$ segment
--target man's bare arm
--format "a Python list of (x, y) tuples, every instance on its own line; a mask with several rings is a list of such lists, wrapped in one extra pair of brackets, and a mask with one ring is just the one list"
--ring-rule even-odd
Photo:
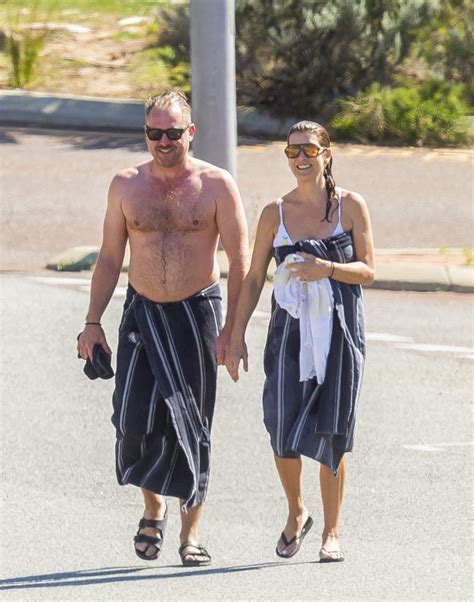
[[(86, 322), (100, 322), (103, 314), (111, 298), (119, 277), (123, 261), (127, 237), (126, 223), (121, 207), (121, 191), (123, 187), (123, 181), (121, 176), (116, 176), (112, 182), (109, 190), (107, 208), (103, 229), (103, 240), (91, 283), (91, 290), (89, 307), (86, 317)], [(99, 325), (90, 325), (85, 327), (78, 342), (78, 351), (82, 358), (91, 357), (93, 346), (97, 343), (101, 344), (105, 351), (111, 352), (107, 344), (103, 330)]]
[(218, 364), (224, 364), (224, 349), (228, 342), (232, 329), (237, 302), (243, 280), (248, 270), (249, 258), (248, 235), (247, 223), (240, 194), (234, 179), (225, 171), (222, 182), (222, 194), (218, 197), (216, 220), (223, 247), (228, 259), (229, 267), (227, 281), (227, 310), (224, 328), (218, 342)]

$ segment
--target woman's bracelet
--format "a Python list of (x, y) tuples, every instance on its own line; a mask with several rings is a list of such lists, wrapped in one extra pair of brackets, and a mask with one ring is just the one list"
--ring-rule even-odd
[(99, 322), (86, 321), (85, 323), (86, 327), (88, 325), (96, 325), (101, 326), (101, 323)]
[(329, 278), (330, 280), (333, 276), (335, 270), (335, 266), (333, 261), (331, 261), (331, 272), (329, 276)]

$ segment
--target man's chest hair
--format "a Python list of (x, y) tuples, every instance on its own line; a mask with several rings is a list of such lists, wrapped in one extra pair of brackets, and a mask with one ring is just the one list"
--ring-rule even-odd
[(135, 195), (127, 199), (123, 204), (123, 210), (128, 226), (132, 229), (146, 232), (153, 231), (172, 232), (186, 232), (199, 231), (208, 228), (210, 223), (215, 221), (216, 205), (215, 199), (199, 190), (187, 186), (167, 190), (148, 187), (139, 191), (135, 191)]

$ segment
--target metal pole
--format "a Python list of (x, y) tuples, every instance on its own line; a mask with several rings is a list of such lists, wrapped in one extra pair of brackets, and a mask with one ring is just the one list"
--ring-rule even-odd
[(235, 0), (190, 0), (191, 34), (192, 100), (193, 120), (198, 127), (193, 145), (194, 155), (198, 158), (207, 161), (227, 170), (236, 178), (236, 155), (237, 131), (235, 77)]

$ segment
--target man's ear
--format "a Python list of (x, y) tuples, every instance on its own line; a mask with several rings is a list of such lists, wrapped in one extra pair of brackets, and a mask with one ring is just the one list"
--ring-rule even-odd
[(195, 124), (192, 122), (188, 127), (188, 134), (190, 141), (192, 141), (195, 135), (197, 129)]

